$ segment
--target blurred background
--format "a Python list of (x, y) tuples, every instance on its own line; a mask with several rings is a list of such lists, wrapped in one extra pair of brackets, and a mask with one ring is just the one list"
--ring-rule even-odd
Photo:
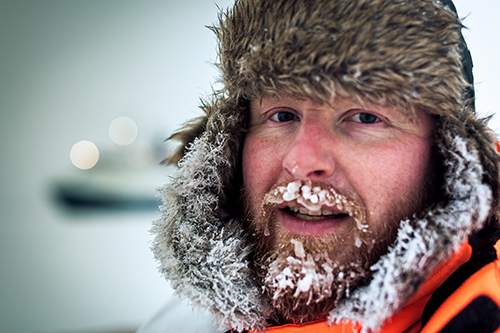
[[(0, 11), (0, 332), (52, 333), (67, 332), (132, 332), (172, 297), (172, 291), (160, 275), (149, 248), (151, 222), (159, 217), (155, 189), (167, 181), (172, 170), (158, 165), (171, 148), (164, 140), (186, 120), (200, 114), (197, 101), (212, 90), (218, 72), (210, 63), (215, 62), (215, 39), (207, 27), (217, 20), (217, 5), (226, 8), (232, 0), (134, 1), (127, 0), (87, 1), (1, 1)], [(491, 115), (498, 111), (500, 32), (497, 22), (500, 11), (500, 0), (454, 0), (468, 30), (464, 32), (473, 56), (478, 110), (484, 115)], [(499, 134), (500, 117), (495, 115), (489, 125)]]

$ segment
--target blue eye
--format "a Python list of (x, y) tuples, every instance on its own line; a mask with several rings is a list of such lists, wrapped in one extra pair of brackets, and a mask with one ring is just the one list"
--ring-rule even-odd
[(372, 124), (380, 121), (380, 119), (374, 115), (369, 113), (358, 113), (351, 117), (351, 121), (352, 120), (355, 122), (357, 122), (365, 124)]
[(282, 111), (274, 114), (269, 118), (272, 120), (278, 122), (287, 122), (292, 121), (296, 119), (296, 117), (293, 113), (289, 112)]

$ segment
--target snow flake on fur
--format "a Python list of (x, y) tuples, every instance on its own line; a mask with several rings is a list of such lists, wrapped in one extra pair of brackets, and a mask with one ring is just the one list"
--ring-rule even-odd
[(160, 270), (171, 283), (179, 296), (189, 298), (193, 305), (209, 309), (222, 327), (230, 327), (240, 330), (255, 328), (263, 328), (263, 317), (259, 299), (260, 293), (253, 283), (246, 258), (249, 250), (244, 244), (240, 227), (234, 228), (235, 220), (223, 222), (213, 213), (218, 211), (218, 201), (221, 194), (221, 167), (228, 163), (223, 153), (226, 141), (225, 135), (219, 132), (213, 144), (201, 139), (195, 141), (180, 164), (180, 168), (172, 183), (160, 190), (163, 202), (161, 219), (155, 222), (152, 231), (156, 235), (152, 247), (155, 257), (161, 264)]

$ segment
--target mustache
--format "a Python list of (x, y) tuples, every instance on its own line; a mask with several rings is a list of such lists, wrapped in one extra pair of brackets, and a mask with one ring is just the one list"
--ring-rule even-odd
[(296, 180), (292, 180), (276, 184), (265, 194), (262, 203), (261, 211), (265, 211), (273, 206), (275, 207), (285, 205), (292, 208), (298, 206), (302, 206), (311, 211), (320, 211), (325, 208), (340, 213), (348, 214), (356, 223), (357, 228), (362, 231), (366, 231), (368, 227), (366, 222), (367, 218), (366, 208), (361, 200), (352, 197), (343, 193), (331, 185), (318, 182)]

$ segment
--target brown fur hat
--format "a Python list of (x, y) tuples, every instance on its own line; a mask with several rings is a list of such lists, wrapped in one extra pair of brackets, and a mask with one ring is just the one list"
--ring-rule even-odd
[[(213, 115), (255, 98), (282, 93), (324, 101), (329, 100), (333, 95), (364, 100), (374, 104), (392, 104), (410, 116), (416, 107), (434, 115), (441, 125), (437, 131), (449, 130), (463, 137), (470, 137), (471, 148), (481, 152), (480, 157), (486, 170), (485, 180), (493, 189), (495, 201), (498, 201), (498, 155), (492, 143), (492, 138), (485, 121), (477, 118), (471, 102), (466, 97), (470, 85), (462, 70), (462, 26), (453, 9), (438, 0), (374, 0), (340, 1), (238, 0), (232, 9), (220, 15), (219, 25), (212, 27), (219, 41), (219, 67), (224, 88), (215, 94), (214, 100), (201, 106), (207, 115), (189, 124), (171, 137), (182, 142), (180, 148), (166, 161), (172, 163), (179, 161), (191, 141), (207, 130), (207, 123)], [(244, 125), (246, 115), (240, 115)], [(234, 132), (244, 132), (242, 127)]]
[[(253, 248), (241, 228), (242, 217), (237, 204), (241, 182), (241, 150), (245, 134), (250, 99), (283, 93), (325, 102), (336, 96), (357, 99), (380, 105), (392, 104), (410, 117), (415, 110), (422, 110), (434, 116), (436, 124), (434, 138), (442, 173), (441, 202), (419, 217), (401, 222), (398, 238), (393, 247), (374, 267), (373, 283), (358, 290), (331, 312), (329, 321), (350, 320), (363, 322), (366, 327), (375, 330), (407, 301), (439, 263), (448, 258), (468, 236), (484, 227), (485, 223), (496, 224), (499, 198), (499, 157), (485, 120), (478, 119), (468, 97), (472, 88), (462, 65), (465, 61), (461, 24), (448, 0), (237, 0), (233, 7), (220, 15), (218, 25), (212, 28), (219, 41), (219, 65), (223, 87), (202, 105), (205, 115), (188, 124), (171, 138), (181, 141), (180, 147), (166, 162), (179, 164), (178, 174), (160, 191), (163, 196), (162, 218), (154, 223), (152, 231), (156, 236), (152, 246), (155, 256), (161, 263), (160, 269), (178, 294), (189, 298), (193, 303), (209, 309), (221, 323), (240, 331), (264, 329), (268, 304), (253, 273), (248, 258)], [(358, 311), (351, 310), (354, 303)]]

